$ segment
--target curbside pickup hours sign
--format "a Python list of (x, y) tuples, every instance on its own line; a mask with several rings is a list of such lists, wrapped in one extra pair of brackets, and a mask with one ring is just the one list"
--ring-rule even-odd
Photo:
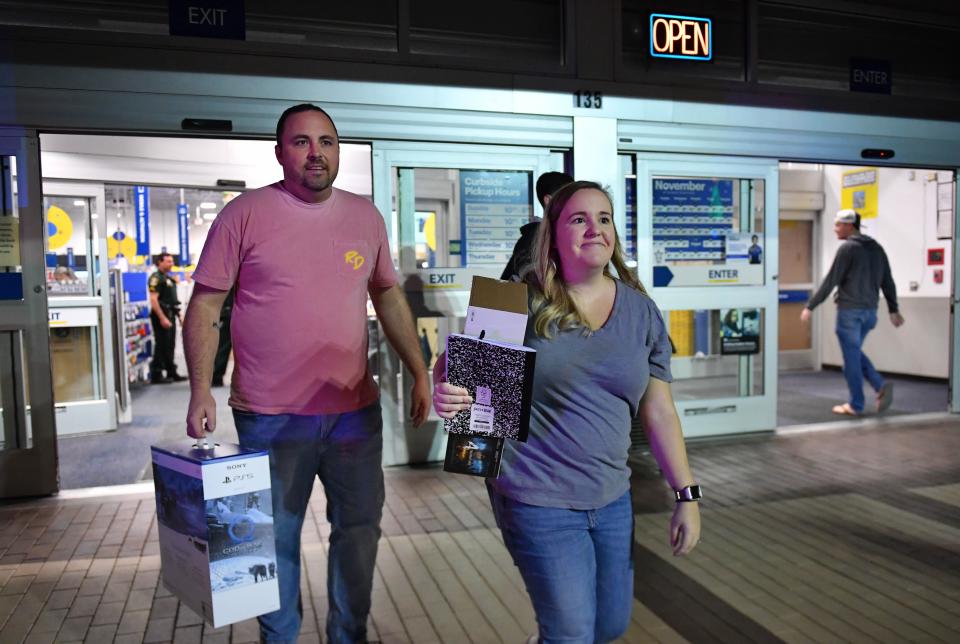
[(712, 59), (712, 21), (708, 18), (663, 14), (650, 14), (650, 53), (652, 57), (708, 61)]

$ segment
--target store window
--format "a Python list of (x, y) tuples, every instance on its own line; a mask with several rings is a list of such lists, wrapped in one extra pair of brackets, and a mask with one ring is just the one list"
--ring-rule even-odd
[(91, 199), (87, 197), (49, 196), (43, 199), (45, 218), (46, 281), (48, 293), (52, 295), (66, 295), (89, 296), (95, 295), (98, 268), (92, 251), (92, 210)]
[(763, 285), (766, 242), (763, 231), (764, 203), (764, 181), (760, 179), (741, 179), (694, 177), (653, 177), (652, 188), (654, 287), (688, 287), (734, 285)]
[(532, 210), (532, 173), (525, 171), (482, 170), (423, 168), (400, 168), (394, 175), (394, 195), (399, 194), (400, 214), (393, 214), (399, 224), (400, 238), (394, 246), (401, 253), (413, 250), (417, 268), (504, 267), (510, 258), (522, 226), (530, 222)]
[(763, 395), (764, 310), (760, 308), (731, 308), (707, 310), (676, 310), (663, 312), (674, 348), (671, 364), (674, 379), (673, 394), (677, 401), (725, 398)]

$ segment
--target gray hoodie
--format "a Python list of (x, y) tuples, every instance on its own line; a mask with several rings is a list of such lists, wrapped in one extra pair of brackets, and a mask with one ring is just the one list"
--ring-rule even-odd
[(820, 287), (808, 302), (807, 308), (811, 310), (824, 301), (834, 288), (838, 288), (835, 298), (838, 308), (845, 309), (877, 309), (879, 300), (879, 291), (882, 290), (891, 314), (898, 312), (896, 289), (885, 252), (878, 242), (869, 236), (858, 234), (847, 238), (840, 246), (829, 271)]

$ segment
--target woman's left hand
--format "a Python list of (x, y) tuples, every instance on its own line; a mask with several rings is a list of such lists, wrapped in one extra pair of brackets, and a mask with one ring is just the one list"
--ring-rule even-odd
[(700, 539), (701, 525), (699, 510), (699, 504), (695, 502), (677, 502), (672, 518), (670, 530), (671, 545), (675, 556), (685, 555), (690, 553), (698, 543)]

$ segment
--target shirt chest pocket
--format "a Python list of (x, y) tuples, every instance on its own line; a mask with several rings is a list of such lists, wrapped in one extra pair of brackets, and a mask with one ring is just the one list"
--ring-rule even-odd
[(370, 247), (365, 241), (360, 240), (356, 241), (333, 241), (334, 261), (338, 267), (336, 271), (339, 276), (352, 280), (366, 281), (369, 277), (374, 259), (370, 255)]

